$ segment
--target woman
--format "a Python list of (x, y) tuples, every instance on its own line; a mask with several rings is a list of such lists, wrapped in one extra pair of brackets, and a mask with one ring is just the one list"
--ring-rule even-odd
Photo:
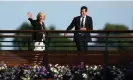
[[(43, 20), (45, 20), (45, 13), (41, 12), (38, 13), (37, 18), (36, 20), (33, 20), (32, 15), (29, 11), (27, 14), (28, 15), (28, 19), (32, 25), (33, 26), (33, 30), (45, 30), (45, 26)], [(42, 32), (33, 32), (32, 38), (34, 42), (34, 48), (35, 46), (34, 51), (39, 51), (37, 50), (41, 51), (45, 50), (45, 46), (43, 42), (45, 37), (44, 33)]]

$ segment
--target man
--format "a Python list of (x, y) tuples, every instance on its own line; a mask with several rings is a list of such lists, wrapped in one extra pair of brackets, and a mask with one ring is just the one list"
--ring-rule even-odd
[[(74, 26), (75, 28), (75, 30), (82, 30), (80, 31), (89, 30), (93, 30), (93, 22), (91, 17), (89, 16), (87, 16), (87, 7), (86, 6), (82, 6), (80, 12), (80, 16), (74, 17), (71, 23), (68, 27), (67, 30), (71, 30)], [(90, 33), (84, 33), (74, 32), (74, 40), (76, 44), (78, 52), (79, 51), (87, 51), (88, 50), (87, 48), (88, 44), (87, 46), (88, 42), (92, 41), (90, 35)], [(67, 36), (67, 33), (65, 33), (64, 36)]]

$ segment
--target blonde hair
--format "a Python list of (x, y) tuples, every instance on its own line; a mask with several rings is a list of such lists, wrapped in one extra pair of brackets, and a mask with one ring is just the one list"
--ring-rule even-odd
[(46, 17), (46, 16), (44, 12), (39, 12), (37, 15), (37, 19), (39, 19), (42, 13), (44, 16), (44, 21)]

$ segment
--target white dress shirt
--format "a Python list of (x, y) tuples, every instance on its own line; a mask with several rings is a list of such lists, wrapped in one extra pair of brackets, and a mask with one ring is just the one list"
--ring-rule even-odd
[(84, 16), (82, 17), (80, 19), (80, 24), (81, 26), (82, 18), (84, 17), (83, 23), (83, 27), (85, 27), (85, 24), (86, 16)]

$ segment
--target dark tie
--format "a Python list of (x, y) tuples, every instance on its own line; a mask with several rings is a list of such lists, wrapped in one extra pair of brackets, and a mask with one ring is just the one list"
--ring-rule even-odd
[(83, 16), (81, 22), (81, 26), (83, 29), (83, 24), (84, 18)]

